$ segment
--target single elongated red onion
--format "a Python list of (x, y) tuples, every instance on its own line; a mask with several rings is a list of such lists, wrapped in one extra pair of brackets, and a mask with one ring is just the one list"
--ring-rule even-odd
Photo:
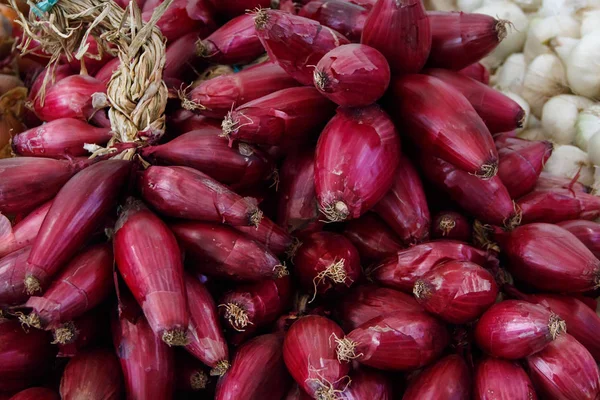
[(567, 327), (564, 321), (559, 316), (543, 306), (518, 300), (505, 300), (493, 306), (482, 315), (475, 328), (475, 338), (478, 345), (485, 352), (495, 357), (514, 360), (526, 357), (541, 350), (558, 337), (565, 334)]
[(112, 333), (113, 341), (123, 374), (127, 397), (133, 399), (160, 398), (168, 399), (172, 397), (174, 391), (175, 369), (174, 350), (161, 340), (159, 336), (155, 335), (145, 318), (141, 316), (133, 323), (122, 317), (114, 317), (112, 323)]
[(464, 95), (484, 122), (491, 133), (505, 132), (522, 127), (526, 116), (525, 112), (520, 105), (510, 98), (485, 84), (465, 76), (459, 73), (443, 69), (427, 69), (426, 73), (443, 81)]
[(398, 371), (412, 370), (425, 366), (439, 357), (449, 341), (449, 335), (444, 324), (432, 316), (422, 312), (399, 311), (374, 318), (364, 323), (343, 338), (336, 339), (337, 346), (336, 351), (337, 357), (343, 364), (353, 359), (365, 365), (379, 369)]
[(287, 369), (299, 386), (307, 393), (314, 398), (335, 398), (336, 392), (345, 387), (347, 382), (344, 378), (350, 369), (348, 363), (339, 363), (336, 353), (336, 345), (334, 338), (342, 338), (344, 334), (341, 328), (334, 322), (324, 317), (317, 315), (308, 315), (295, 321), (286, 334), (283, 349), (283, 356)]
[(490, 357), (486, 357), (477, 364), (474, 376), (474, 398), (480, 400), (509, 400), (518, 399), (537, 400), (537, 395), (529, 378), (521, 366), (517, 362)]
[(336, 31), (313, 20), (277, 10), (261, 9), (255, 13), (254, 18), (256, 31), (271, 60), (277, 62), (290, 75), (304, 85), (312, 85), (314, 67), (326, 53), (336, 47), (349, 43), (348, 39)]
[(432, 37), (430, 23), (422, 2), (418, 0), (379, 0), (370, 11), (363, 28), (361, 43), (371, 46), (382, 52), (389, 62), (391, 70), (395, 75), (420, 72), (428, 58), (432, 43)]
[(472, 228), (471, 223), (468, 218), (457, 212), (451, 211), (439, 212), (433, 219), (432, 228), (432, 239), (446, 239), (466, 242), (470, 242), (472, 237)]
[(56, 196), (41, 227), (34, 243), (28, 260), (29, 264), (25, 281), (27, 291), (32, 294), (43, 288), (47, 287), (48, 280), (71, 258), (100, 226), (115, 207), (120, 191), (128, 177), (130, 169), (130, 163), (123, 160), (106, 160), (95, 164), (81, 171), (68, 181)]
[(37, 208), (20, 221), (13, 226), (6, 216), (0, 214), (0, 258), (32, 244), (47, 213), (52, 203), (50, 200)]
[(357, 219), (348, 221), (343, 232), (344, 236), (349, 239), (360, 254), (361, 260), (364, 264), (371, 262), (380, 261), (394, 254), (403, 248), (401, 241), (385, 222), (375, 214), (370, 212)]
[(294, 87), (280, 90), (244, 104), (229, 113), (222, 122), (223, 135), (231, 139), (257, 144), (270, 145), (287, 145), (297, 142), (305, 142), (314, 137), (318, 130), (322, 128), (333, 114), (335, 104), (324, 97), (313, 87)]
[(368, 399), (375, 400), (392, 400), (394, 392), (392, 383), (390, 378), (382, 372), (364, 368), (360, 368), (352, 373), (350, 377), (351, 383), (339, 396), (344, 400), (364, 400)]
[(69, 161), (32, 157), (18, 157), (16, 158), (7, 158), (0, 160), (0, 212), (9, 214), (29, 211), (54, 197), (67, 181), (82, 167)]
[[(240, 347), (233, 358), (231, 368), (223, 378), (218, 382), (215, 398), (217, 400), (235, 400), (240, 399), (257, 400), (269, 398), (280, 399), (286, 392), (291, 381), (285, 367), (283, 355), (283, 338), (281, 334), (266, 334), (254, 338)], [(264, 368), (256, 369), (257, 365), (264, 366)]]
[(391, 189), (385, 195), (373, 208), (374, 212), (384, 219), (389, 226), (397, 233), (406, 245), (413, 245), (420, 242), (425, 241), (429, 238), (430, 224), (430, 215), (422, 183), (420, 178), (416, 170), (408, 158), (401, 156)]
[(302, 244), (298, 249), (293, 259), (296, 277), (303, 288), (316, 296), (318, 294), (324, 294), (330, 291), (335, 292), (340, 292), (344, 291), (360, 278), (362, 274), (359, 254), (350, 241), (340, 234), (329, 232), (316, 232), (302, 238)]
[(481, 118), (466, 98), (457, 90), (436, 77), (425, 75), (408, 75), (393, 81), (392, 86), (395, 101), (391, 108), (395, 111), (398, 121), (414, 142), (431, 156), (440, 158), (457, 168), (484, 179), (489, 179), (496, 175), (498, 164), (498, 154), (490, 132)]
[(421, 170), (427, 179), (450, 195), (451, 199), (457, 203), (466, 211), (484, 223), (511, 228), (520, 223), (520, 216), (508, 191), (498, 176), (485, 180), (455, 167), (451, 164), (441, 159), (421, 154), (420, 164)]
[(25, 279), (27, 267), (27, 260), (31, 250), (31, 246), (26, 246), (0, 258), (0, 305), (16, 305), (24, 303), (29, 297), (25, 289)]
[(42, 120), (47, 122), (62, 118), (74, 118), (82, 120), (89, 120), (95, 111), (93, 105), (93, 95), (96, 93), (106, 93), (106, 88), (105, 84), (93, 77), (86, 75), (72, 75), (62, 79), (46, 89), (43, 105), (40, 101), (34, 102), (34, 110), (37, 116)]
[(568, 334), (564, 334), (551, 343), (542, 350), (526, 359), (530, 376), (539, 393), (546, 398), (558, 398), (571, 400), (582, 399), (597, 399), (600, 395), (600, 374), (597, 364), (591, 355), (578, 341)]
[(47, 332), (35, 329), (23, 330), (18, 320), (0, 319), (0, 353), (0, 392), (12, 392), (24, 389), (33, 385), (36, 380), (45, 376), (51, 369), (56, 350), (51, 344), (51, 335)]
[(237, 73), (222, 75), (202, 82), (186, 95), (187, 103), (184, 99), (182, 106), (192, 109), (202, 115), (214, 118), (224, 118), (231, 110), (244, 104), (275, 92), (292, 87), (298, 86), (298, 82), (290, 76), (276, 63), (269, 61), (247, 68)]
[(55, 343), (67, 343), (73, 341), (76, 336), (75, 329), (68, 326), (60, 326), (82, 315), (102, 302), (109, 296), (114, 285), (113, 278), (113, 255), (109, 244), (102, 244), (93, 246), (83, 251), (69, 262), (56, 276), (43, 295), (30, 297), (24, 305), (33, 310), (23, 321), (27, 324), (39, 329), (54, 329)]
[[(201, 30), (188, 33), (173, 41), (168, 43), (165, 53), (166, 60), (162, 75), (164, 80), (175, 79), (190, 80), (196, 77), (190, 73), (192, 68), (197, 67), (201, 62), (199, 57), (194, 51), (190, 51), (196, 44), (199, 37), (203, 32)], [(106, 66), (95, 75), (99, 79), (109, 81), (113, 71), (117, 69), (120, 63), (116, 63), (109, 74)]]
[(187, 344), (188, 306), (184, 281), (181, 253), (175, 237), (166, 224), (144, 206), (141, 201), (130, 198), (121, 214), (115, 228), (113, 243), (116, 264), (125, 282), (140, 306), (153, 332), (169, 345), (183, 346)]
[(480, 62), (476, 62), (462, 69), (458, 70), (458, 73), (476, 80), (484, 84), (489, 84), (490, 74), (486, 67)]
[(111, 139), (112, 135), (109, 128), (99, 128), (77, 119), (71, 118), (60, 118), (52, 121), (26, 131), (14, 136), (12, 142), (12, 148), (15, 153), (22, 156), (60, 158), (64, 158), (89, 155), (90, 153), (84, 147), (85, 144), (93, 144), (102, 145), (107, 143)]
[(213, 63), (224, 64), (244, 64), (254, 60), (264, 53), (264, 49), (259, 39), (254, 26), (254, 17), (250, 14), (243, 14), (232, 19), (220, 27), (206, 38), (199, 40), (196, 44), (196, 50), (197, 54)]
[(520, 227), (509, 233), (506, 242), (500, 244), (508, 259), (507, 268), (515, 279), (523, 281), (537, 289), (555, 292), (582, 292), (594, 289), (600, 281), (600, 262), (577, 237), (559, 226), (542, 223), (532, 223)]
[(197, 220), (220, 222), (236, 225), (258, 226), (262, 218), (262, 213), (256, 206), (246, 199), (241, 197), (226, 187), (204, 173), (188, 167), (172, 166), (152, 166), (143, 172), (139, 184), (142, 196), (153, 208), (163, 214), (173, 217)]
[(372, 47), (361, 44), (347, 44), (333, 49), (324, 55), (318, 63), (314, 72), (314, 85), (323, 95), (338, 105), (346, 107), (356, 107), (367, 106), (375, 102), (383, 96), (390, 83), (390, 70), (386, 58), (377, 50)]
[(496, 19), (484, 14), (436, 11), (427, 13), (431, 24), (432, 45), (427, 64), (432, 67), (460, 70), (478, 61), (493, 50), (506, 36), (508, 21)]
[(205, 128), (188, 132), (166, 143), (155, 146), (146, 147), (141, 151), (144, 158), (149, 157), (163, 164), (186, 166), (199, 170), (220, 182), (228, 185), (234, 189), (252, 186), (266, 179), (273, 174), (274, 164), (271, 159), (260, 150), (245, 143), (235, 143), (230, 147), (227, 140), (218, 136), (221, 131), (217, 128)]
[(122, 397), (123, 387), (123, 379), (118, 359), (111, 350), (99, 349), (84, 352), (71, 359), (65, 368), (60, 384), (60, 391), (61, 399), (68, 400), (75, 400), (85, 398), (104, 400), (117, 400)]
[(344, 0), (312, 0), (305, 3), (299, 11), (298, 15), (314, 20), (340, 33), (353, 42), (359, 42), (361, 38), (362, 33), (369, 11), (367, 8)]
[[(384, 197), (387, 191), (392, 187), (400, 156), (400, 140), (394, 125), (387, 114), (377, 104), (363, 108), (340, 108), (324, 129), (318, 140), (315, 157), (315, 185), (318, 202), (321, 211), (329, 221), (335, 222), (359, 217), (371, 208)], [(355, 160), (361, 160), (360, 164)]]
[(551, 189), (558, 188), (565, 188), (576, 192), (591, 193), (591, 188), (586, 186), (579, 182), (574, 179), (570, 179), (553, 175), (547, 172), (542, 171), (538, 178), (535, 188), (535, 190)]
[(175, 383), (177, 391), (191, 392), (195, 392), (199, 394), (204, 394), (208, 392), (209, 388), (210, 379), (208, 375), (208, 370), (206, 366), (198, 360), (186, 352), (175, 352)]
[(368, 321), (379, 316), (399, 311), (422, 312), (423, 309), (412, 296), (392, 289), (380, 287), (373, 285), (361, 285), (348, 292), (339, 303), (337, 307), (337, 315), (345, 331), (350, 331), (355, 329), (359, 326)]
[[(174, 0), (167, 9), (158, 21), (156, 25), (169, 43), (184, 35), (193, 31), (200, 31), (202, 36), (207, 35), (215, 29), (215, 23), (211, 6), (208, 0), (195, 0), (191, 1), (185, 0)], [(151, 18), (155, 7), (161, 2), (154, 2), (154, 5), (149, 2), (144, 5), (142, 19), (147, 22)]]
[(535, 187), (539, 176), (546, 162), (552, 153), (553, 145), (547, 141), (527, 141), (527, 143), (512, 144), (512, 142), (498, 150), (499, 156), (499, 168), (498, 175), (506, 187), (511, 197), (516, 199), (532, 191)]
[(449, 355), (423, 370), (409, 384), (403, 397), (403, 400), (439, 399), (454, 400), (465, 400), (470, 399), (471, 394), (471, 382), (469, 369), (463, 358), (457, 355)]
[(574, 235), (593, 253), (596, 258), (600, 257), (600, 225), (596, 222), (584, 220), (571, 220), (569, 221), (559, 222), (557, 225), (570, 232)]
[(242, 232), (254, 240), (266, 246), (270, 251), (279, 256), (292, 250), (292, 246), (294, 242), (293, 238), (284, 230), (278, 225), (266, 217), (263, 217), (258, 227), (248, 226), (235, 226), (235, 229)]
[(275, 277), (286, 271), (278, 258), (263, 245), (253, 240), (237, 230), (222, 224), (199, 222), (181, 222), (170, 225), (172, 230), (183, 247), (194, 260), (193, 265), (199, 272), (220, 278), (247, 281), (256, 281), (267, 278)]
[(517, 205), (522, 210), (522, 223), (538, 222), (555, 223), (573, 219), (597, 219), (600, 215), (600, 198), (594, 195), (580, 192), (575, 192), (571, 190), (554, 188), (552, 189), (536, 190), (526, 195), (518, 200)]
[(220, 324), (216, 305), (211, 295), (202, 283), (192, 275), (186, 273), (185, 278), (185, 282), (190, 314), (190, 322), (188, 330), (188, 336), (190, 341), (186, 346), (187, 351), (212, 369), (210, 375), (223, 376), (230, 366), (229, 361), (229, 351)]
[(495, 303), (498, 292), (498, 288), (491, 273), (477, 264), (466, 261), (449, 261), (436, 267), (417, 280), (413, 289), (413, 293), (418, 302), (429, 312), (438, 316), (445, 321), (456, 324), (462, 324), (474, 321), (486, 310)]
[(270, 0), (232, 0), (224, 2), (217, 0), (209, 0), (213, 5), (218, 13), (225, 15), (230, 17), (243, 14), (250, 10), (257, 8), (267, 8), (271, 6)]
[(34, 106), (41, 107), (42, 98), (40, 95), (40, 91), (44, 84), (44, 80), (46, 83), (45, 90), (47, 91), (50, 87), (65, 78), (74, 74), (75, 73), (69, 65), (58, 65), (53, 71), (48, 68), (44, 68), (34, 80), (29, 91), (28, 98), (34, 105)]
[(467, 261), (486, 266), (497, 261), (496, 259), (482, 250), (458, 241), (443, 240), (420, 244), (405, 250), (398, 251), (396, 255), (381, 262), (369, 271), (369, 277), (380, 284), (411, 294), (417, 280), (438, 265), (448, 261)]
[(50, 389), (41, 387), (34, 387), (22, 391), (9, 398), (9, 400), (60, 400), (60, 396), (54, 391)]

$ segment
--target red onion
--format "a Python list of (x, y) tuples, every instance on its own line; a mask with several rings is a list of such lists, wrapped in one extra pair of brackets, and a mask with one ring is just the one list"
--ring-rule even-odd
[(152, 166), (144, 171), (139, 182), (140, 190), (143, 198), (155, 209), (161, 213), (173, 217), (206, 221), (223, 222), (234, 225), (258, 226), (262, 218), (262, 212), (251, 202), (239, 196), (225, 186), (201, 172), (191, 168), (178, 166), (166, 167)]
[(122, 317), (112, 319), (112, 335), (116, 353), (119, 358), (124, 378), (127, 397), (131, 399), (148, 399), (152, 398), (163, 399), (171, 398), (174, 390), (175, 364), (173, 350), (154, 333), (143, 316), (133, 323)]
[(50, 389), (41, 387), (36, 387), (24, 390), (16, 394), (9, 399), (12, 400), (60, 400), (60, 397), (57, 393)]
[(439, 357), (449, 341), (449, 335), (444, 324), (428, 314), (421, 312), (400, 311), (377, 317), (364, 323), (352, 331), (344, 338), (334, 340), (337, 344), (336, 353), (339, 360), (345, 362), (355, 359), (362, 364), (379, 369), (399, 371), (413, 370), (425, 366)]
[(316, 315), (310, 315), (301, 318), (294, 322), (286, 334), (283, 349), (283, 355), (286, 367), (291, 375), (301, 388), (313, 398), (334, 398), (340, 389), (344, 388), (347, 383), (345, 377), (349, 370), (349, 364), (338, 362), (334, 338), (342, 338), (344, 334), (341, 328), (327, 318)]
[(578, 182), (574, 179), (570, 179), (562, 177), (551, 175), (550, 173), (542, 171), (538, 178), (535, 190), (551, 189), (558, 188), (565, 188), (577, 192), (590, 193), (592, 189)]
[(54, 342), (58, 343), (59, 352), (57, 357), (73, 357), (78, 354), (84, 349), (110, 336), (109, 328), (110, 326), (110, 321), (106, 307), (100, 306), (78, 318), (70, 322), (66, 323), (63, 327), (69, 328), (75, 334), (71, 342), (62, 344), (57, 342), (57, 338), (57, 333), (64, 332), (59, 330), (54, 331)]
[(228, 147), (228, 141), (218, 136), (220, 130), (216, 128), (205, 128), (188, 132), (164, 144), (143, 148), (142, 153), (144, 158), (149, 157), (163, 164), (186, 166), (199, 170), (220, 182), (228, 185), (234, 189), (252, 186), (266, 179), (273, 174), (274, 166), (272, 160), (261, 151), (254, 147), (244, 143), (235, 143), (232, 147)]
[(51, 337), (48, 332), (35, 329), (24, 331), (17, 320), (0, 319), (0, 355), (0, 392), (9, 391), (17, 391), (32, 386), (38, 378), (43, 378), (50, 370), (56, 350), (50, 345)]
[(19, 157), (17, 158), (6, 158), (0, 160), (0, 212), (9, 214), (29, 211), (54, 197), (61, 188), (81, 167), (69, 161), (32, 157)]
[(430, 223), (430, 216), (426, 198), (421, 180), (416, 170), (408, 158), (401, 156), (391, 189), (387, 193), (373, 208), (376, 213), (385, 220), (388, 225), (397, 233), (405, 244), (410, 245), (425, 241), (429, 238)]
[(180, 222), (170, 226), (172, 230), (183, 247), (194, 260), (193, 266), (200, 272), (208, 275), (226, 279), (258, 281), (262, 279), (274, 277), (288, 272), (280, 262), (278, 258), (263, 245), (254, 241), (245, 235), (230, 227), (221, 224), (198, 222)]
[(248, 226), (234, 226), (237, 230), (242, 232), (252, 239), (265, 245), (269, 251), (273, 252), (276, 255), (280, 255), (292, 251), (293, 240), (291, 236), (278, 225), (271, 220), (265, 217), (264, 216), (258, 227)]
[(111, 78), (113, 73), (119, 68), (121, 62), (119, 58), (115, 58), (108, 62), (101, 68), (95, 73), (94, 77), (101, 82), (106, 85), (107, 85)]
[(177, 352), (175, 355), (175, 383), (177, 391), (192, 392), (198, 392), (204, 394), (208, 391), (209, 377), (206, 371), (208, 371), (205, 365), (187, 353), (185, 352)]
[(186, 290), (190, 313), (190, 322), (188, 330), (188, 335), (190, 342), (185, 346), (188, 352), (208, 366), (212, 368), (210, 375), (221, 376), (230, 368), (228, 348), (219, 321), (216, 304), (208, 291), (200, 281), (191, 275), (186, 274), (185, 279)]
[(500, 244), (508, 258), (507, 268), (513, 276), (537, 289), (556, 292), (582, 292), (594, 289), (600, 281), (600, 261), (572, 234), (559, 226), (541, 223), (533, 223), (519, 227), (510, 233), (505, 243)]
[(480, 62), (476, 62), (462, 69), (458, 70), (458, 73), (467, 76), (480, 82), (484, 84), (489, 84), (490, 74), (486, 67)]
[(447, 400), (467, 400), (471, 398), (471, 384), (470, 373), (467, 365), (463, 358), (457, 355), (449, 355), (424, 370), (409, 384), (403, 397), (404, 400), (442, 399)]
[(313, 87), (294, 87), (277, 91), (244, 104), (229, 113), (222, 123), (223, 135), (228, 138), (256, 144), (275, 145), (289, 145), (299, 141), (305, 142), (324, 126), (333, 113), (335, 104), (326, 99)]
[(365, 23), (361, 39), (361, 43), (371, 46), (382, 52), (389, 61), (392, 72), (396, 75), (410, 73), (416, 73), (421, 70), (428, 58), (432, 42), (430, 23), (421, 0), (378, 0), (370, 11)]
[(271, 6), (270, 0), (229, 0), (225, 2), (217, 0), (209, 0), (220, 14), (223, 14), (229, 17), (243, 14), (250, 10), (262, 7), (263, 9)]
[(303, 238), (302, 244), (298, 249), (293, 259), (296, 277), (303, 288), (314, 295), (326, 293), (330, 291), (337, 292), (344, 291), (360, 278), (362, 274), (359, 254), (350, 241), (340, 234), (329, 232), (315, 232)]
[(546, 398), (566, 399), (570, 400), (597, 399), (600, 395), (600, 373), (595, 361), (587, 350), (569, 334), (563, 334), (541, 351), (531, 356), (526, 359), (530, 376), (538, 391)]
[(486, 310), (495, 303), (498, 292), (498, 288), (491, 273), (477, 264), (465, 261), (449, 261), (434, 268), (416, 281), (413, 292), (418, 302), (429, 312), (438, 316), (445, 321), (455, 324), (463, 324), (474, 321)]
[(379, 283), (386, 286), (400, 290), (406, 293), (411, 293), (417, 280), (438, 265), (448, 261), (469, 261), (479, 265), (486, 265), (497, 261), (484, 251), (456, 241), (446, 240), (420, 244), (405, 250), (398, 251), (396, 255), (385, 260), (370, 270), (369, 277)]
[(219, 300), (220, 313), (224, 321), (224, 326), (240, 331), (245, 331), (252, 332), (273, 322), (291, 305), (292, 295), (292, 283), (288, 274), (279, 278), (271, 280), (267, 279), (253, 284), (237, 287), (232, 290), (225, 293)]
[(65, 158), (90, 155), (84, 147), (85, 144), (95, 144), (102, 145), (107, 143), (113, 137), (109, 128), (98, 128), (76, 119), (70, 118), (60, 118), (13, 136), (12, 148), (15, 153), (22, 156), (60, 158)]
[(343, 0), (312, 0), (305, 3), (303, 7), (299, 10), (298, 15), (314, 20), (340, 33), (353, 42), (359, 42), (369, 10), (356, 4)]
[(204, 39), (198, 41), (196, 45), (196, 50), (197, 54), (213, 63), (224, 64), (244, 64), (254, 60), (264, 53), (264, 49), (257, 35), (254, 25), (254, 17), (249, 14), (244, 14), (230, 20)]
[(321, 94), (337, 104), (346, 107), (354, 107), (367, 106), (375, 102), (383, 96), (390, 83), (390, 70), (386, 59), (380, 52), (373, 48), (362, 44), (347, 44), (333, 49), (324, 55), (318, 63), (314, 72), (314, 84)]
[(335, 222), (359, 217), (371, 208), (384, 197), (387, 191), (392, 187), (400, 156), (400, 139), (392, 122), (384, 111), (376, 105), (363, 108), (340, 108), (325, 128), (319, 138), (315, 156), (315, 184), (317, 197), (321, 211), (329, 221)]
[(466, 242), (470, 242), (472, 237), (472, 231), (471, 222), (462, 214), (452, 211), (439, 212), (433, 220), (432, 233), (432, 237), (435, 239), (448, 239)]
[(350, 241), (358, 251), (362, 262), (366, 264), (372, 261), (379, 261), (394, 254), (403, 248), (400, 240), (392, 230), (375, 214), (370, 212), (357, 219), (348, 221), (345, 226), (343, 233)]
[(113, 59), (115, 59), (115, 57), (99, 47), (97, 40), (93, 36), (89, 35), (86, 40), (85, 43), (88, 47), (83, 58), (79, 61), (75, 56), (75, 52), (71, 53), (71, 57), (67, 57), (65, 53), (61, 55), (61, 63), (70, 65), (72, 71), (81, 72), (82, 60), (85, 66), (85, 73), (93, 74), (100, 69), (107, 63)]
[(45, 97), (42, 102), (37, 100), (34, 104), (34, 111), (39, 118), (44, 121), (50, 121), (62, 118), (76, 118), (82, 120), (86, 120), (90, 118), (95, 111), (92, 102), (92, 96), (96, 93), (106, 93), (106, 88), (105, 84), (93, 77), (85, 75), (72, 75), (62, 79), (46, 89)]
[[(215, 400), (235, 400), (242, 399), (255, 400), (271, 398), (279, 399), (286, 393), (290, 380), (285, 367), (282, 351), (283, 339), (280, 334), (269, 334), (256, 337), (240, 347), (236, 353), (229, 372), (218, 382)], [(262, 366), (257, 371), (256, 366)]]
[(304, 85), (311, 85), (313, 81), (313, 68), (326, 53), (336, 47), (349, 43), (348, 39), (336, 31), (322, 25), (318, 22), (310, 19), (275, 10), (261, 9), (256, 12), (254, 17), (256, 30), (261, 41), (271, 60), (276, 62), (293, 77)]
[(284, 400), (311, 400), (314, 398), (305, 392), (296, 384), (295, 383), (288, 393)]
[(525, 112), (520, 105), (510, 98), (485, 84), (465, 76), (459, 73), (442, 69), (428, 69), (426, 73), (441, 80), (455, 89), (464, 95), (484, 122), (491, 133), (495, 133), (508, 131), (522, 127), (526, 116)]
[(408, 75), (400, 79), (396, 79), (392, 84), (395, 102), (391, 107), (395, 110), (398, 120), (402, 122), (403, 129), (415, 143), (430, 155), (442, 159), (455, 167), (484, 179), (489, 179), (496, 175), (498, 163), (498, 156), (493, 139), (487, 127), (468, 100), (458, 91), (438, 78), (425, 75)]
[(221, 127), (221, 120), (209, 118), (201, 115), (198, 115), (191, 111), (181, 108), (169, 115), (167, 119), (167, 132), (164, 134), (169, 135), (169, 130), (173, 137), (179, 136), (179, 135), (190, 131), (208, 128)]
[(351, 383), (340, 395), (343, 400), (393, 400), (393, 389), (391, 379), (383, 373), (381, 372), (364, 368), (360, 368), (351, 375)]
[(75, 331), (67, 326), (60, 326), (82, 315), (106, 299), (111, 293), (113, 286), (113, 255), (109, 244), (103, 244), (94, 246), (83, 251), (65, 266), (55, 278), (42, 296), (31, 296), (25, 304), (25, 306), (32, 309), (32, 313), (22, 319), (25, 323), (37, 328), (54, 329), (55, 342), (64, 344), (73, 341), (76, 335)]
[[(174, 0), (169, 6), (159, 20), (156, 25), (169, 43), (184, 35), (193, 31), (200, 31), (205, 35), (214, 30), (215, 22), (213, 19), (211, 7), (207, 0)], [(144, 6), (142, 17), (144, 21), (149, 21), (154, 11), (154, 7), (147, 3)], [(161, 4), (158, 1), (156, 5)]]
[(40, 206), (30, 213), (24, 218), (13, 226), (6, 216), (0, 214), (0, 258), (32, 244), (47, 213), (53, 201), (49, 201)]
[(287, 74), (278, 64), (271, 62), (266, 62), (247, 68), (235, 74), (222, 75), (205, 81), (201, 83), (187, 94), (182, 106), (209, 117), (222, 118), (234, 108), (281, 90), (298, 86), (298, 82)]
[(558, 223), (557, 225), (568, 231), (574, 235), (593, 253), (596, 258), (600, 257), (600, 224), (592, 221), (580, 220), (571, 220)]
[(453, 70), (460, 70), (478, 61), (489, 53), (506, 37), (508, 21), (496, 19), (488, 15), (471, 13), (455, 12), (439, 12), (427, 12), (431, 25), (432, 44), (427, 64), (432, 67), (445, 68)]
[(565, 334), (567, 327), (564, 321), (559, 316), (542, 306), (518, 300), (505, 300), (493, 306), (482, 315), (475, 329), (475, 338), (479, 347), (487, 353), (495, 357), (510, 359), (524, 358), (541, 350), (558, 337)]
[(34, 243), (28, 260), (29, 264), (25, 281), (26, 290), (31, 294), (47, 286), (48, 281), (81, 247), (88, 240), (90, 236), (104, 221), (116, 205), (120, 190), (128, 177), (130, 169), (130, 163), (122, 160), (106, 160), (95, 164), (78, 173), (65, 184), (55, 198), (41, 227)]
[(74, 74), (74, 72), (69, 65), (58, 65), (53, 70), (49, 68), (44, 68), (41, 72), (35, 79), (30, 88), (28, 98), (35, 106), (40, 107), (42, 106), (41, 101), (40, 91), (44, 84), (45, 79), (46, 81), (45, 91), (48, 91), (51, 86), (61, 81), (65, 78)]
[(110, 351), (102, 349), (88, 351), (80, 354), (71, 359), (65, 368), (60, 384), (60, 391), (61, 399), (66, 400), (90, 399), (105, 400), (118, 400), (122, 398), (123, 386), (123, 379), (117, 357)]
[[(189, 71), (201, 64), (199, 56), (195, 52), (189, 50), (195, 47), (199, 37), (204, 32), (198, 31), (192, 31), (169, 43), (166, 49), (165, 54), (166, 60), (164, 69), (162, 73), (163, 78), (166, 82), (173, 79), (192, 80), (195, 76)], [(105, 68), (95, 75), (99, 79), (106, 77), (106, 81), (110, 80), (111, 75)], [(114, 65), (113, 70), (119, 67), (120, 63)], [(98, 76), (102, 73), (101, 77)], [(181, 87), (175, 87), (178, 89)]]
[(379, 316), (399, 311), (418, 312), (422, 312), (423, 308), (418, 304), (412, 296), (392, 289), (379, 287), (372, 285), (361, 285), (349, 291), (338, 305), (337, 310), (338, 317), (345, 331), (350, 331), (355, 329), (364, 323)]
[(568, 189), (555, 189), (536, 190), (526, 195), (518, 200), (517, 205), (522, 211), (522, 223), (540, 222), (555, 223), (573, 219), (595, 219), (600, 217), (600, 198), (594, 195), (580, 192), (575, 192)]
[(512, 228), (520, 223), (520, 216), (517, 211), (508, 191), (498, 176), (485, 180), (455, 167), (449, 163), (439, 158), (431, 157), (422, 153), (420, 163), (421, 169), (427, 179), (449, 194), (451, 198), (470, 214), (485, 223)]
[(27, 261), (32, 246), (28, 246), (23, 248), (16, 250), (0, 259), (0, 305), (16, 305), (24, 303), (29, 297), (25, 290), (25, 278), (27, 266)]
[(499, 156), (499, 168), (498, 175), (506, 187), (512, 198), (518, 198), (532, 191), (536, 185), (537, 180), (546, 162), (552, 153), (553, 145), (547, 141), (528, 141), (525, 144), (515, 145), (510, 144), (498, 150)]
[(164, 222), (151, 212), (138, 200), (130, 198), (127, 203), (116, 225), (113, 241), (116, 264), (125, 282), (143, 311), (152, 331), (170, 346), (174, 345), (179, 346), (187, 344), (188, 306), (184, 281), (181, 254), (175, 237)]
[(537, 396), (530, 379), (520, 365), (515, 362), (490, 357), (486, 357), (477, 364), (474, 379), (474, 398), (480, 400), (511, 400), (518, 399), (537, 400)]

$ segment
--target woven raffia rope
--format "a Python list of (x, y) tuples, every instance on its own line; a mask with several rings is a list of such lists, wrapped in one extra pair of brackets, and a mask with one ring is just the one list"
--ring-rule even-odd
[[(118, 143), (143, 142), (149, 138), (155, 138), (164, 134), (165, 124), (164, 113), (167, 101), (168, 91), (162, 79), (162, 74), (166, 59), (165, 54), (165, 39), (155, 24), (173, 0), (167, 0), (157, 7), (150, 21), (146, 23), (142, 21), (140, 10), (134, 0), (125, 10), (112, 1), (84, 0), (60, 0), (47, 11), (43, 13), (31, 3), (32, 10), (27, 18), (20, 12), (18, 23), (24, 28), (27, 39), (19, 46), (24, 53), (29, 51), (32, 40), (39, 42), (44, 51), (50, 55), (50, 68), (54, 68), (61, 56), (65, 56), (70, 60), (83, 58), (87, 51), (86, 40), (90, 35), (96, 39), (100, 52), (116, 53), (120, 60), (120, 66), (114, 73), (107, 87), (107, 100), (110, 108), (108, 113), (114, 135), (108, 146)], [(117, 156), (121, 158), (129, 158), (136, 152), (133, 148)], [(14, 0), (10, 0), (12, 8), (17, 9)], [(53, 74), (46, 74), (48, 79)]]

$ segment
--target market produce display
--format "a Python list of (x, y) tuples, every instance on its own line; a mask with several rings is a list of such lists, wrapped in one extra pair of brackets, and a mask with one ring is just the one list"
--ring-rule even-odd
[(595, 0), (135, 0), (66, 0), (33, 2), (10, 0), (0, 6), (0, 400), (155, 400), (183, 399), (254, 400), (456, 400), (537, 399), (600, 400), (600, 313), (596, 313), (600, 284), (600, 163), (600, 4)]

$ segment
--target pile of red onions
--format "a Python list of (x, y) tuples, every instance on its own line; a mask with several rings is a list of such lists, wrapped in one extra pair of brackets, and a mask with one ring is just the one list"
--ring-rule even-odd
[[(600, 318), (595, 312), (600, 276), (600, 200), (577, 185), (540, 173), (553, 148), (549, 142), (520, 140), (507, 133), (521, 127), (526, 113), (515, 101), (486, 85), (490, 74), (480, 62), (506, 35), (506, 22), (480, 14), (426, 11), (421, 0), (194, 0), (174, 0), (156, 23), (166, 39), (166, 61), (161, 74), (169, 90), (165, 135), (138, 132), (141, 139), (122, 143), (111, 126), (106, 107), (107, 84), (123, 59), (100, 53), (102, 40), (92, 28), (83, 64), (64, 54), (56, 68), (35, 54), (11, 55), (24, 65), (19, 78), (28, 85), (31, 109), (10, 143), (15, 157), (0, 159), (0, 399), (187, 399), (249, 400), (538, 399), (600, 400)], [(159, 0), (136, 0), (142, 20), (150, 21)]]

